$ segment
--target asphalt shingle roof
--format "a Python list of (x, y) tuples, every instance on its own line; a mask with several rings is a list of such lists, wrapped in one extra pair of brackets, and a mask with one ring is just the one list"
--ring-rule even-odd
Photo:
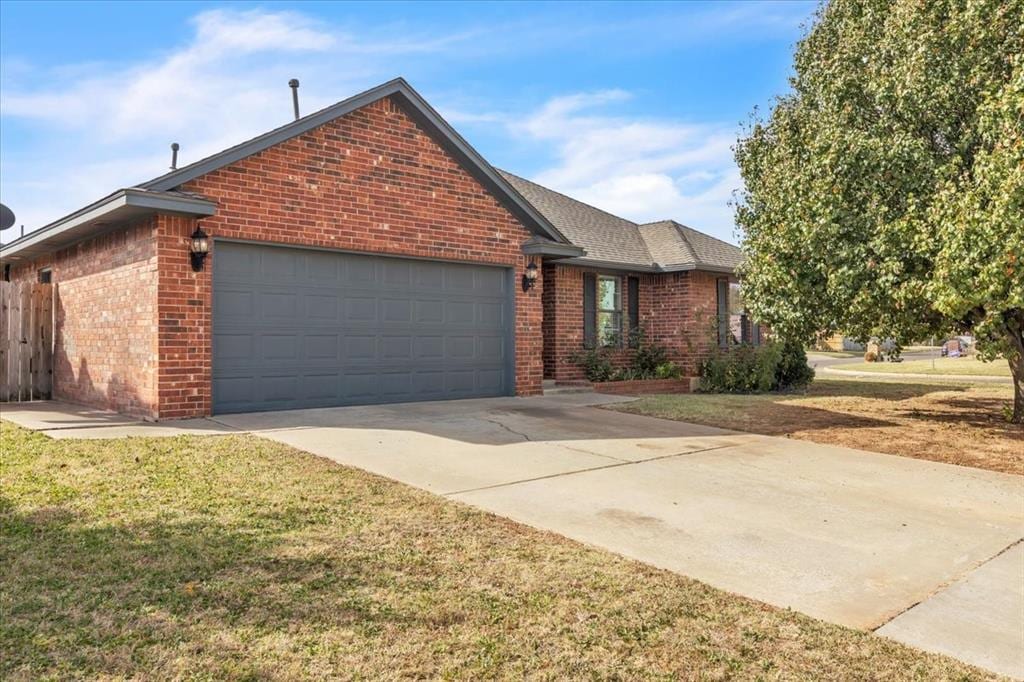
[(586, 250), (588, 260), (651, 265), (653, 261), (649, 252), (634, 223), (507, 172), (498, 169), (505, 179), (573, 244)]
[(666, 220), (638, 225), (641, 234), (647, 243), (655, 262), (667, 269), (676, 266), (693, 264), (706, 267), (736, 269), (742, 261), (742, 252), (738, 247), (672, 220)]
[(732, 271), (742, 262), (742, 253), (738, 247), (671, 220), (666, 220), (644, 224), (638, 224), (604, 211), (520, 177), (499, 169), (499, 173), (528, 201), (573, 244), (586, 250), (586, 256), (574, 260), (591, 261), (658, 271), (668, 271), (690, 269), (707, 269), (719, 271)]

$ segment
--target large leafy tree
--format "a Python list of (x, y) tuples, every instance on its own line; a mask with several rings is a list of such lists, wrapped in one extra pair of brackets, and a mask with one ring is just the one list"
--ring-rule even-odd
[(751, 312), (783, 336), (802, 341), (839, 330), (860, 338), (893, 338), (902, 343), (955, 331), (974, 332), (985, 359), (1006, 358), (1015, 382), (1014, 421), (1024, 420), (1024, 43), (1024, 0), (835, 0), (820, 7), (810, 30), (797, 47), (790, 93), (778, 98), (767, 119), (756, 118), (735, 151), (746, 187), (737, 204), (737, 221), (743, 233), (745, 293)]

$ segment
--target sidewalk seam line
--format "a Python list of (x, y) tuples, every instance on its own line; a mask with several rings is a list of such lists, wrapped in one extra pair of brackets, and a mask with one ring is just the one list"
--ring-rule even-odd
[(903, 615), (959, 582), (966, 579), (977, 570), (1020, 544), (1024, 542), (1024, 537), (1015, 540), (991, 556), (982, 560), (955, 577), (940, 584), (925, 596), (878, 625), (869, 630), (874, 633)]

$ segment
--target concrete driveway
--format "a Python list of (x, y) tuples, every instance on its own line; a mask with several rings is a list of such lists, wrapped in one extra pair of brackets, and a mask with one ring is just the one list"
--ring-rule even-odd
[[(456, 499), (513, 519), (702, 580), (711, 585), (844, 625), (874, 630), (920, 647), (947, 653), (998, 672), (1024, 677), (1024, 544), (1024, 478), (980, 470), (650, 418), (600, 409), (600, 404), (623, 399), (589, 394), (523, 399), (510, 398), (233, 415), (185, 425), (190, 432), (243, 430)], [(92, 429), (68, 424), (51, 434), (63, 437), (124, 435), (126, 426), (115, 423)], [(167, 427), (140, 426), (143, 435)]]

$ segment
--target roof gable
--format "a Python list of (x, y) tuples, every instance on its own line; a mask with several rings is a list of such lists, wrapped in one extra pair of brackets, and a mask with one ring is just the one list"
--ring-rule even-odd
[(279, 144), (384, 98), (391, 97), (430, 135), (503, 205), (533, 233), (546, 239), (563, 244), (572, 243), (548, 219), (529, 202), (463, 138), (402, 78), (397, 78), (208, 157), (140, 184), (143, 189), (165, 191), (176, 188), (194, 179)]

